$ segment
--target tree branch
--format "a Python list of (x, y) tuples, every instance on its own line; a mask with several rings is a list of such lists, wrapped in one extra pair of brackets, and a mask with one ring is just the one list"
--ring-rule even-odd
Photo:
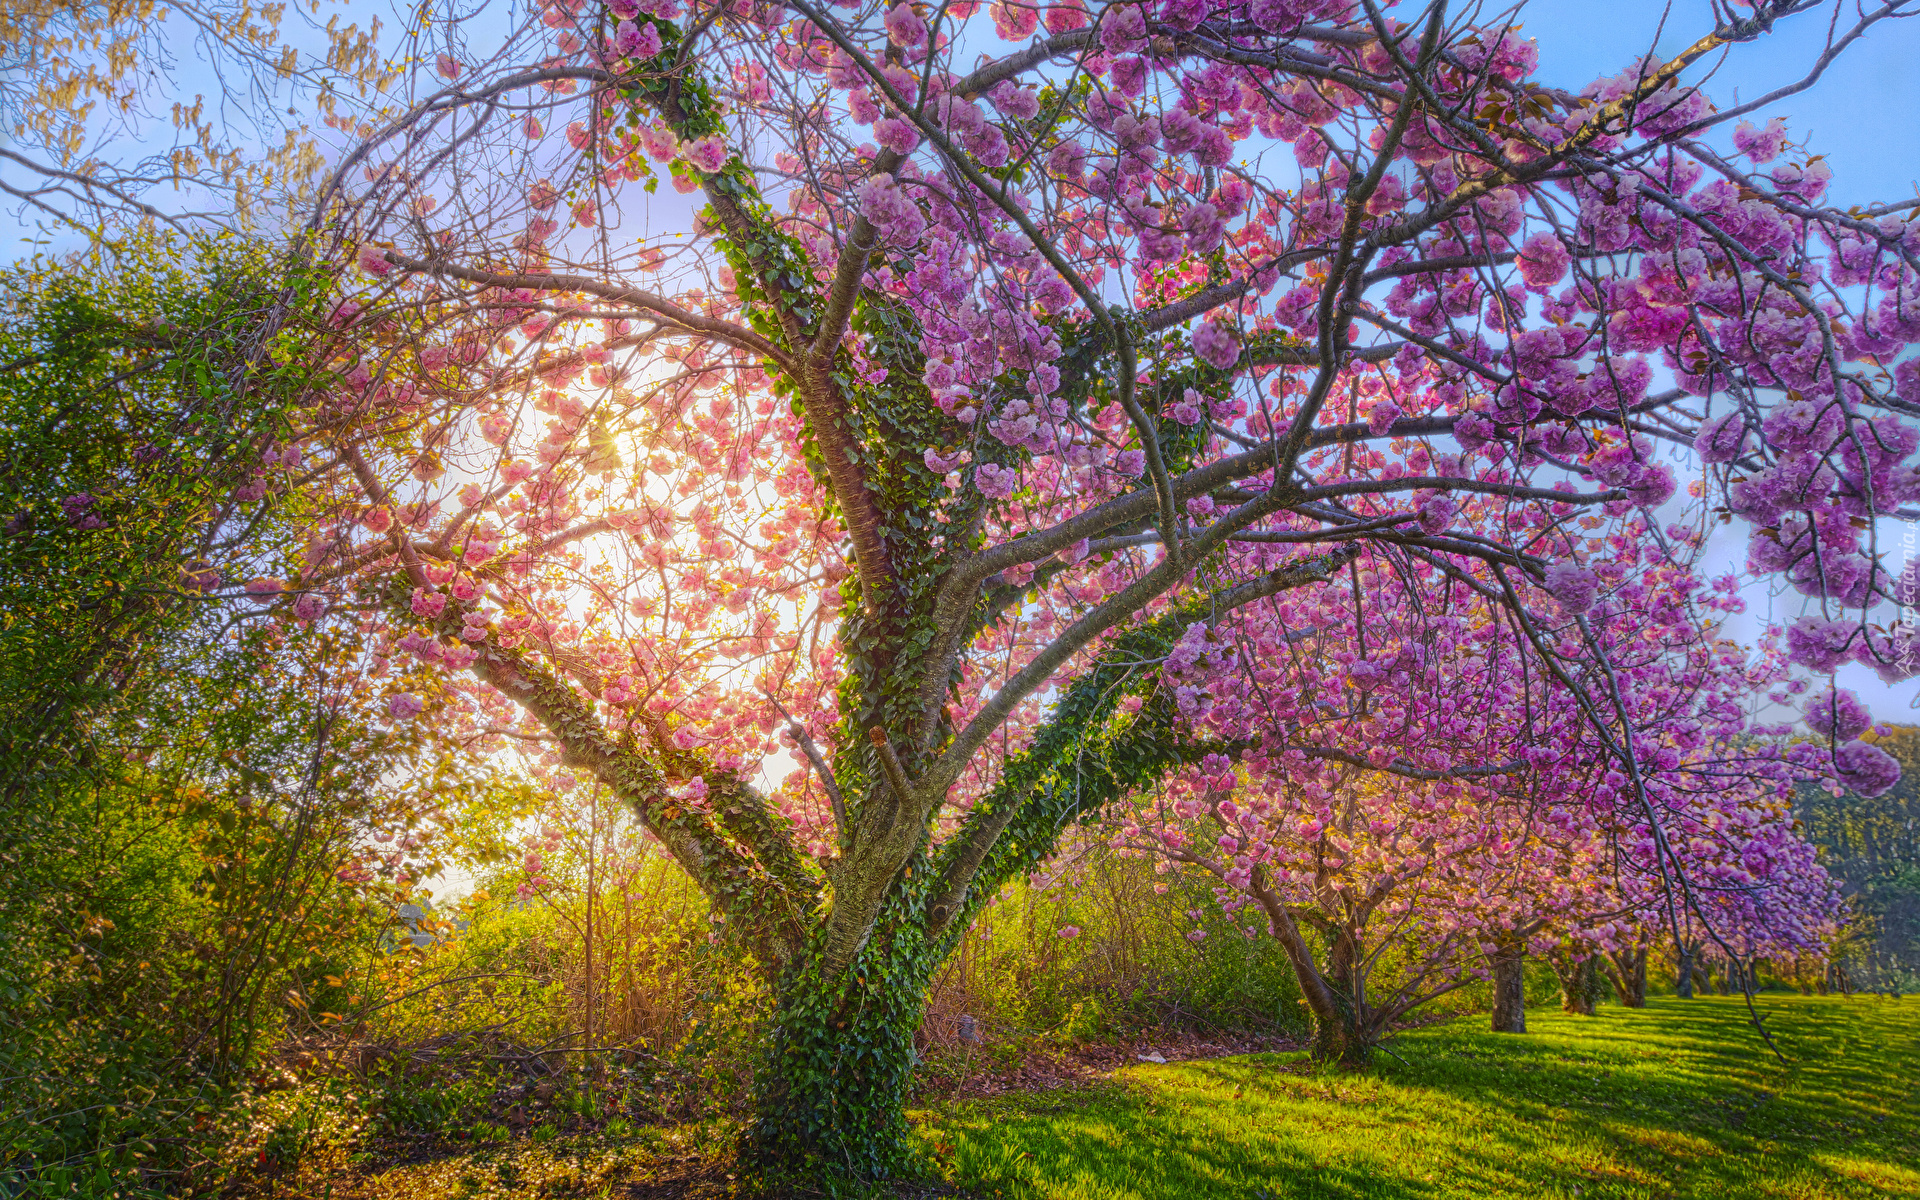
[(503, 273), (456, 266), (437, 259), (416, 259), (391, 250), (384, 252), (384, 259), (409, 272), (447, 277), (491, 287), (585, 293), (628, 304), (655, 314), (672, 324), (689, 331), (703, 333), (728, 344), (760, 354), (774, 361), (784, 370), (793, 371), (797, 364), (786, 351), (747, 327), (697, 314), (654, 293), (606, 283), (589, 276), (547, 273)]

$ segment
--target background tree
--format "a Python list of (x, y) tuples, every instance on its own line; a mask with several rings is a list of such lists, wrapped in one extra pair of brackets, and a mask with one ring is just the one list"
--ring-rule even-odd
[(313, 387), (314, 371), (298, 329), (324, 288), (324, 279), (253, 242), (149, 236), (122, 259), (95, 254), (69, 266), (33, 262), (7, 273), (7, 317), (0, 349), (0, 422), (6, 452), (0, 463), (0, 612), (0, 666), (10, 683), (0, 701), (0, 770), (9, 784), (84, 751), (86, 718), (131, 684), (146, 640), (188, 627), (210, 600), (247, 594), (243, 584), (276, 554), (270, 483), (286, 472), (277, 441), (290, 431), (293, 407)]
[(1871, 798), (1809, 786), (1799, 789), (1794, 800), (1795, 815), (1805, 828), (1805, 837), (1820, 850), (1822, 865), (1840, 881), (1860, 924), (1859, 939), (1849, 944), (1846, 966), (1861, 986), (1920, 991), (1920, 840), (1920, 815), (1911, 768), (1920, 749), (1920, 729), (1897, 724), (1877, 743), (1902, 762), (1902, 781), (1883, 795)]
[[(1531, 612), (1545, 640), (1589, 639), (1648, 755), (1631, 790), (1578, 705), (1578, 689), (1601, 681), (1532, 670), (1528, 638), (1507, 620), (1495, 581), (1389, 559), (1390, 569), (1354, 569), (1350, 587), (1278, 597), (1240, 612), (1220, 629), (1193, 624), (1158, 671), (1196, 742), (1226, 747), (1251, 740), (1238, 768), (1218, 753), (1173, 786), (1141, 796), (1122, 838), (1218, 877), (1237, 906), (1258, 903), (1273, 935), (1286, 944), (1315, 1017), (1321, 1053), (1361, 1062), (1394, 1019), (1505, 964), (1508, 988), (1530, 943), (1561, 975), (1570, 1010), (1591, 1013), (1603, 954), (1685, 912), (1731, 957), (1752, 959), (1760, 942), (1803, 953), (1823, 950), (1838, 898), (1791, 825), (1785, 797), (1815, 762), (1801, 749), (1752, 742), (1746, 730), (1784, 664), (1716, 639), (1714, 614), (1738, 608), (1725, 589), (1705, 589), (1683, 569), (1653, 569), (1579, 613)], [(1621, 576), (1619, 560), (1588, 559), (1596, 577)], [(1454, 517), (1461, 533), (1475, 516), (1473, 504)]]
[(0, 529), (0, 929), (12, 950), (0, 972), (0, 1066), (13, 1083), (0, 1103), (1, 1185), (90, 1192), (215, 1184), (224, 1174), (218, 1124), (271, 1048), (344, 994), (325, 980), (350, 974), (351, 950), (387, 918), (392, 894), (346, 887), (335, 872), (369, 826), (419, 819), (420, 793), (403, 786), (417, 731), (370, 728), (354, 702), (356, 642), (330, 639), (263, 604), (247, 586), (298, 526), (281, 444), (296, 402), (313, 388), (299, 317), (317, 294), (315, 273), (254, 242), (150, 237), (64, 267), (42, 262), (9, 272), (0, 342)]
[(398, 72), (382, 58), (378, 18), (367, 29), (334, 15), (322, 25), (319, 6), (256, 5), (213, 0), (158, 5), (142, 0), (81, 4), (56, 0), (23, 0), (0, 13), (0, 119), (10, 143), (0, 154), (0, 192), (24, 225), (67, 242), (78, 235), (96, 252), (114, 252), (130, 231), (163, 227), (179, 235), (271, 229), (325, 171), (319, 140), (302, 118), (319, 114), (328, 126), (348, 131)]

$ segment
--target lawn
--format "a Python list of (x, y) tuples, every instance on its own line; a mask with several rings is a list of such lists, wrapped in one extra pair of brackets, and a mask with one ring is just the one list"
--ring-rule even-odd
[[(1126, 1069), (1096, 1086), (940, 1104), (912, 1115), (942, 1183), (884, 1191), (889, 1198), (952, 1195), (1010, 1200), (1134, 1200), (1570, 1197), (1583, 1198), (1920, 1197), (1920, 999), (1773, 997), (1757, 1002), (1788, 1063), (1776, 1061), (1753, 1033), (1739, 998), (1655, 999), (1644, 1012), (1605, 1007), (1596, 1019), (1535, 1010), (1525, 1036), (1492, 1035), (1477, 1016), (1401, 1035), (1370, 1073), (1320, 1072), (1298, 1055), (1259, 1055)], [(740, 1186), (728, 1153), (738, 1125), (718, 1118), (706, 1124), (634, 1128), (617, 1121), (583, 1134), (526, 1136), (479, 1142), (473, 1134), (418, 1134), (374, 1139), (241, 1191), (247, 1196), (325, 1200), (531, 1200), (535, 1197), (700, 1198), (732, 1196)]]
[(1126, 1069), (1107, 1085), (1072, 1093), (1034, 1094), (957, 1104), (917, 1114), (922, 1137), (950, 1183), (983, 1195), (1050, 1200), (1501, 1197), (1920, 1197), (1920, 999), (1764, 997), (1757, 1006), (1787, 1061), (1784, 1065), (1760, 1045), (1737, 998), (1653, 999), (1645, 1011), (1606, 1008), (1594, 1019), (1531, 1011), (1527, 1036), (1491, 1035), (1477, 1017), (1402, 1035), (1367, 1075), (1319, 1072), (1296, 1056), (1267, 1055)]

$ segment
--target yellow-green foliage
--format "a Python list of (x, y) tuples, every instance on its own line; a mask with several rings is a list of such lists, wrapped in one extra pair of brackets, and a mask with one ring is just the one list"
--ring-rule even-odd
[[(676, 1117), (698, 1108), (723, 1110), (745, 1094), (756, 1060), (767, 996), (755, 969), (720, 934), (698, 892), (658, 854), (594, 857), (590, 890), (587, 846), (570, 838), (549, 843), (540, 889), (522, 894), (504, 853), (495, 853), (471, 897), (442, 911), (441, 940), (426, 949), (402, 944), (387, 956), (381, 994), (404, 997), (368, 1013), (355, 1035), (386, 1047), (435, 1045), (434, 1062), (464, 1061), (466, 1073), (537, 1048), (552, 1069), (570, 1072), (593, 1061), (628, 1110)], [(934, 982), (927, 1020), (920, 1033), (926, 1085), (938, 1092), (944, 1059), (957, 1050), (961, 1016), (969, 1016), (994, 1053), (1016, 1056), (1028, 1048), (1123, 1037), (1159, 1025), (1289, 1032), (1304, 1025), (1297, 987), (1277, 944), (1245, 919), (1221, 915), (1206, 887), (1153, 872), (1151, 863), (1095, 853), (1010, 887), (990, 906)], [(385, 1074), (375, 1081), (407, 1112), (419, 1106), (418, 1086)], [(484, 1029), (492, 1049), (458, 1037)]]
[(591, 917), (584, 887), (567, 886), (570, 862), (556, 855), (549, 868), (560, 883), (533, 896), (497, 899), (485, 887), (451, 910), (440, 941), (425, 949), (396, 949), (385, 991), (406, 997), (369, 1015), (360, 1034), (386, 1045), (413, 1045), (481, 1029), (515, 1055), (539, 1049), (544, 1068), (568, 1073), (589, 1062), (619, 1068), (651, 1089), (667, 1085), (720, 1105), (741, 1094), (750, 1077), (753, 1044), (764, 997), (751, 963), (744, 961), (713, 932), (706, 905), (672, 864), (655, 858), (594, 888)]
[[(1222, 915), (1204, 882), (1155, 873), (1150, 862), (1094, 852), (1043, 868), (1043, 874), (1011, 884), (985, 908), (953, 958), (935, 975), (926, 1034), (936, 1045), (952, 1041), (961, 1014), (973, 1016), (988, 1038), (1073, 1042), (1110, 1038), (1164, 1023), (1291, 1032), (1305, 1023), (1297, 985), (1277, 944), (1245, 911), (1238, 918)], [(1207, 936), (1196, 940), (1187, 935), (1197, 929)]]

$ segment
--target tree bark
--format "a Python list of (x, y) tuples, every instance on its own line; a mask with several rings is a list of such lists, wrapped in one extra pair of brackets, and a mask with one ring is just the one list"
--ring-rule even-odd
[(1345, 1067), (1358, 1068), (1370, 1065), (1376, 1038), (1368, 1020), (1364, 980), (1357, 966), (1358, 951), (1353, 940), (1344, 930), (1334, 936), (1326, 979), (1334, 996), (1337, 1013), (1337, 1029), (1334, 1022), (1326, 1022), (1316, 1031), (1315, 1056), (1325, 1061), (1334, 1061)]
[(1678, 998), (1690, 999), (1694, 997), (1694, 947), (1682, 941), (1677, 948), (1676, 987), (1675, 993)]
[(1561, 984), (1562, 1011), (1579, 1015), (1594, 1016), (1600, 981), (1596, 953), (1589, 953), (1576, 959), (1570, 954), (1554, 954), (1549, 960)]
[(1359, 1067), (1370, 1063), (1374, 1032), (1361, 1019), (1356, 995), (1342, 988), (1350, 984), (1351, 971), (1341, 973), (1341, 947), (1352, 944), (1336, 938), (1330, 971), (1322, 974), (1292, 913), (1268, 885), (1264, 868), (1255, 868), (1250, 892), (1269, 917), (1270, 929), (1286, 953), (1314, 1021), (1311, 1053), (1316, 1061)]
[(1837, 991), (1850, 998), (1852, 993), (1850, 981), (1843, 967), (1837, 962), (1829, 961), (1825, 978), (1827, 994)]
[(1501, 940), (1492, 958), (1493, 1004), (1491, 1030), (1497, 1033), (1525, 1033), (1525, 943), (1519, 939)]
[(1628, 1008), (1645, 1008), (1646, 998), (1648, 948), (1644, 944), (1630, 950), (1609, 953), (1606, 964), (1619, 1002)]

